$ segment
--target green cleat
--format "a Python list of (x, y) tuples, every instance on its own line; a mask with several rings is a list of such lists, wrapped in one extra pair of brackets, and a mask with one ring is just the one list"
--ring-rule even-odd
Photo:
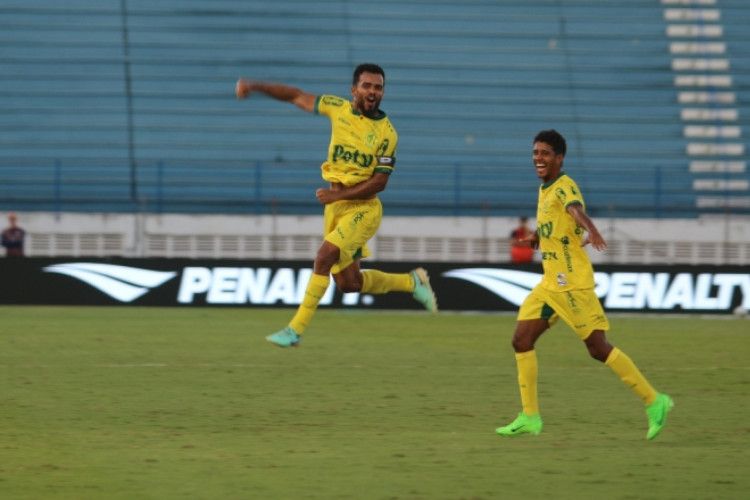
[(426, 271), (421, 267), (413, 270), (409, 273), (414, 280), (415, 286), (413, 292), (413, 297), (425, 307), (429, 311), (434, 314), (437, 314), (438, 310), (437, 301), (429, 281), (429, 277)]
[(296, 333), (291, 327), (287, 326), (287, 327), (277, 332), (267, 336), (266, 340), (280, 347), (296, 347), (301, 341), (301, 336)]
[(497, 428), (496, 433), (502, 436), (512, 437), (528, 433), (534, 435), (538, 435), (542, 431), (543, 425), (542, 419), (538, 413), (533, 415), (527, 415), (523, 413), (519, 413), (518, 417), (510, 424), (506, 426)]
[(665, 394), (657, 394), (657, 396), (653, 403), (646, 407), (646, 412), (649, 424), (647, 439), (651, 440), (657, 437), (664, 426), (666, 422), (667, 413), (669, 412), (674, 405), (673, 399)]

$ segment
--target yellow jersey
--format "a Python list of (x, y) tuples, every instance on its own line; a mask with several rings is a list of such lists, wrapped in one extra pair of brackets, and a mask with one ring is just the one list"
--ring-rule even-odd
[(537, 213), (537, 226), (544, 273), (541, 284), (543, 288), (552, 291), (564, 291), (594, 288), (594, 271), (587, 252), (581, 245), (584, 238), (584, 230), (566, 210), (571, 204), (578, 204), (585, 210), (584, 200), (575, 181), (562, 172), (559, 177), (553, 181), (540, 186)]
[(327, 116), (331, 122), (332, 130), (327, 159), (321, 166), (323, 179), (329, 182), (338, 182), (350, 187), (368, 179), (376, 172), (390, 175), (394, 168), (398, 135), (385, 113), (376, 118), (368, 118), (354, 109), (352, 102), (335, 96), (322, 95), (317, 98), (314, 113)]

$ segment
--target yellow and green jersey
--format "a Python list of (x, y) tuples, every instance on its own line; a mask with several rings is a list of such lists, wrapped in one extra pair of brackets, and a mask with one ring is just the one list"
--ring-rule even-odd
[(352, 102), (335, 96), (321, 94), (316, 101), (315, 110), (316, 114), (328, 116), (331, 122), (332, 131), (327, 160), (321, 166), (323, 179), (329, 182), (338, 182), (350, 187), (368, 179), (376, 172), (390, 175), (394, 168), (398, 136), (394, 128), (385, 113), (376, 118), (369, 118), (361, 114), (353, 108)]
[(541, 284), (546, 289), (553, 291), (564, 291), (590, 288), (594, 287), (593, 267), (586, 251), (581, 245), (584, 238), (584, 230), (566, 211), (571, 204), (578, 204), (585, 209), (584, 200), (575, 181), (562, 172), (559, 177), (553, 181), (540, 186), (537, 213), (537, 225), (544, 273)]

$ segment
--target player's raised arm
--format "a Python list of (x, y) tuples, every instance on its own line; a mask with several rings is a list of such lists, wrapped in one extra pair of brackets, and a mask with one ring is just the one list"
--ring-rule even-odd
[(250, 96), (252, 92), (260, 92), (278, 100), (292, 103), (304, 110), (308, 112), (314, 112), (317, 95), (305, 92), (298, 88), (278, 83), (257, 81), (240, 78), (237, 82), (236, 87), (236, 94), (238, 99), (243, 99)]

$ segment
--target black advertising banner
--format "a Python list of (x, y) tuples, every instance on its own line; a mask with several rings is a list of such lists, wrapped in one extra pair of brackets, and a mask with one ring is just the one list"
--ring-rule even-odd
[[(107, 305), (235, 307), (295, 307), (300, 303), (311, 272), (312, 261), (149, 259), (0, 258), (0, 304), (35, 305)], [(750, 310), (750, 275), (746, 266), (633, 266), (601, 265), (596, 268), (596, 291), (606, 310), (659, 313), (706, 313), (727, 314), (737, 310)], [(374, 262), (364, 262), (363, 268), (372, 267), (387, 272), (406, 272), (420, 265), (428, 271), (441, 309), (457, 311), (515, 311), (528, 293), (541, 280), (540, 264), (515, 265), (511, 264)], [(420, 309), (419, 305), (406, 293), (375, 295), (338, 292), (332, 282), (319, 307), (390, 309)]]

